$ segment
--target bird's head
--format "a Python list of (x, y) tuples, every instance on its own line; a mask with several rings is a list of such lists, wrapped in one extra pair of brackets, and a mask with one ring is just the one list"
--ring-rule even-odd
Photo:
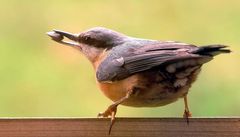
[[(107, 50), (124, 42), (124, 40), (126, 37), (126, 36), (122, 34), (112, 30), (106, 28), (100, 27), (96, 27), (80, 33), (74, 34), (63, 31), (58, 30), (54, 30), (50, 32), (47, 33), (53, 40), (59, 43), (66, 45), (71, 46), (78, 49), (84, 54), (85, 54), (90, 61), (93, 61), (98, 55), (102, 53), (102, 51)], [(72, 41), (64, 41), (64, 39), (65, 37)]]

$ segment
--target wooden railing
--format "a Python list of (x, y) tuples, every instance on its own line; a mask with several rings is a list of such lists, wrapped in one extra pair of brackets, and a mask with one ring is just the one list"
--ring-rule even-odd
[(108, 135), (109, 119), (85, 118), (0, 118), (0, 137), (240, 137), (240, 118), (190, 118), (189, 126), (186, 122), (185, 119), (181, 118), (117, 118), (116, 122), (114, 126), (110, 135)]

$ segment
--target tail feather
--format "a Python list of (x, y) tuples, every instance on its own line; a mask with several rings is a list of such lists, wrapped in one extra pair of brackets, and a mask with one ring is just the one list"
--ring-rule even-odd
[(229, 46), (221, 45), (208, 45), (206, 46), (198, 47), (198, 48), (192, 51), (192, 53), (196, 54), (205, 55), (211, 56), (215, 56), (222, 53), (229, 53), (232, 51), (228, 49), (225, 49)]

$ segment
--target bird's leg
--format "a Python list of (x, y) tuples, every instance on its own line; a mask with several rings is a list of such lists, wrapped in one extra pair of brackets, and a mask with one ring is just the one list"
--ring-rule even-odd
[(115, 117), (117, 110), (117, 106), (123, 102), (127, 99), (128, 99), (131, 94), (132, 94), (132, 90), (128, 91), (130, 92), (127, 92), (126, 96), (120, 99), (109, 106), (104, 112), (100, 112), (98, 115), (98, 117), (111, 117), (111, 121), (109, 129), (109, 132), (108, 132), (110, 135), (112, 127), (115, 121)]
[(184, 98), (184, 102), (185, 108), (184, 112), (183, 117), (186, 118), (187, 122), (188, 125), (189, 123), (189, 117), (193, 116), (192, 115), (190, 111), (189, 110), (187, 99), (187, 95), (185, 95)]

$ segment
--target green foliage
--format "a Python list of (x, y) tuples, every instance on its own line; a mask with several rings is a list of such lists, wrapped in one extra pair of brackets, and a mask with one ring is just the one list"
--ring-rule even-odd
[[(189, 96), (189, 101), (191, 110), (194, 116), (240, 116), (240, 111), (239, 107), (240, 101), (240, 71), (239, 54), (240, 18), (239, 13), (240, 5), (240, 1), (236, 0), (221, 1), (213, 0), (191, 0), (151, 0), (131, 0), (133, 1), (123, 0), (119, 1), (107, 0), (100, 1), (94, 0), (89, 1), (85, 0), (78, 1), (74, 0), (69, 1), (59, 0), (46, 1), (48, 0), (36, 1), (24, 0), (20, 1), (14, 0), (0, 0), (0, 63), (0, 116), (4, 117), (43, 116), (56, 116), (60, 117), (69, 116), (90, 116), (95, 117), (98, 112), (104, 110), (112, 102), (104, 97), (96, 85), (92, 67), (88, 61), (77, 51), (71, 48), (62, 46), (50, 40), (44, 33), (53, 29), (59, 29), (77, 33), (91, 27), (100, 26), (108, 27), (132, 36), (163, 40), (174, 40), (201, 45), (213, 44), (220, 43), (229, 45), (234, 52), (228, 55), (222, 55), (218, 56), (212, 61), (204, 66), (201, 75), (191, 89)], [(182, 116), (183, 110), (183, 100), (167, 106), (156, 108), (139, 108), (119, 107), (118, 116)]]

